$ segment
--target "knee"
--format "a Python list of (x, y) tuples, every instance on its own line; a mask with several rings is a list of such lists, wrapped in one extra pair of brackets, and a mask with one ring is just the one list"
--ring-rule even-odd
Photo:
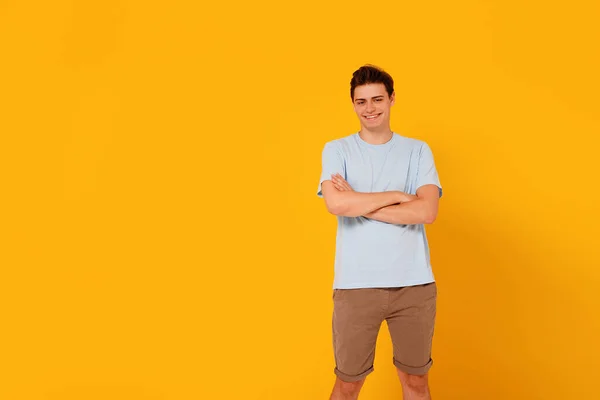
[(416, 375), (401, 373), (401, 379), (404, 386), (413, 392), (418, 393), (422, 393), (424, 394), (428, 392), (428, 374), (422, 375)]
[(364, 379), (359, 381), (353, 382), (348, 382), (338, 379), (338, 386), (341, 393), (345, 395), (351, 396), (355, 395), (359, 393), (364, 382)]

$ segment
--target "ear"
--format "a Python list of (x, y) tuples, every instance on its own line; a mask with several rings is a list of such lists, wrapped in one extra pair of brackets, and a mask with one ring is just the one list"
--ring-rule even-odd
[(394, 105), (395, 101), (395, 91), (391, 94), (390, 99), (390, 106)]

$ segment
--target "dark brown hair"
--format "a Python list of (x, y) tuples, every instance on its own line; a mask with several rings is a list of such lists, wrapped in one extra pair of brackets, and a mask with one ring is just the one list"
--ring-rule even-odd
[(354, 72), (350, 83), (351, 89), (350, 88), (351, 99), (354, 100), (354, 92), (356, 87), (359, 86), (372, 83), (383, 83), (389, 96), (393, 95), (394, 89), (394, 84), (393, 79), (390, 74), (389, 74), (382, 69), (374, 65), (367, 64), (364, 65)]

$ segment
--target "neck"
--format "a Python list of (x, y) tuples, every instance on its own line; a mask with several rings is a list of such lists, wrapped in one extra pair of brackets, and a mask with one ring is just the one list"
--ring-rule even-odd
[(369, 130), (363, 127), (359, 132), (360, 137), (366, 142), (370, 144), (383, 144), (387, 142), (391, 139), (393, 135), (393, 131), (389, 127), (379, 130)]

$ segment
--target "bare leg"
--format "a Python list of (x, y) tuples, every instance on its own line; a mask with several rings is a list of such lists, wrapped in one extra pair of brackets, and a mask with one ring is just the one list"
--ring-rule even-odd
[(353, 382), (346, 382), (336, 377), (336, 379), (333, 390), (331, 395), (330, 400), (354, 400), (358, 399), (359, 393), (366, 379), (366, 378), (359, 381)]
[(414, 375), (408, 374), (396, 368), (400, 379), (403, 391), (403, 400), (431, 400), (431, 396), (428, 384), (428, 374), (422, 375)]

